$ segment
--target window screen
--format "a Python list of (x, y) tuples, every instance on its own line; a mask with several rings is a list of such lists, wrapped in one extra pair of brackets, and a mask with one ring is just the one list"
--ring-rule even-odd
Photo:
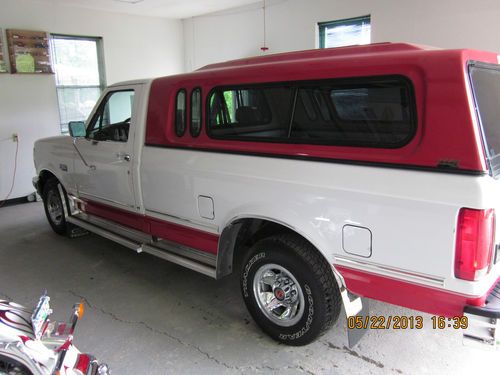
[(85, 121), (96, 103), (106, 85), (104, 74), (104, 66), (102, 50), (102, 38), (59, 35), (53, 34), (51, 40), (51, 53), (54, 61), (56, 86), (60, 118), (61, 133), (68, 134), (68, 122), (73, 121)]
[(370, 15), (359, 17), (318, 23), (319, 35), (319, 47), (321, 48), (342, 47), (340, 46), (362, 45), (369, 44), (371, 39), (371, 24)]
[(383, 77), (334, 81), (300, 82), (274, 85), (270, 87), (263, 87), (220, 89), (213, 90), (209, 98), (209, 135), (214, 138), (221, 138), (276, 142), (356, 146), (393, 148), (405, 145), (413, 136), (416, 126), (416, 116), (412, 85), (404, 77)]
[(184, 135), (186, 128), (186, 91), (182, 88), (177, 94), (176, 98), (175, 117), (175, 129), (176, 135), (180, 137)]

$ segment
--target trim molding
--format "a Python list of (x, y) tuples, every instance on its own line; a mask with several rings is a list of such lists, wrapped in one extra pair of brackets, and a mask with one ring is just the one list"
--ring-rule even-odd
[(417, 283), (435, 287), (444, 287), (444, 278), (429, 275), (415, 272), (395, 267), (388, 266), (366, 261), (344, 256), (335, 256), (335, 266), (343, 266), (359, 270), (378, 274), (381, 276), (395, 278), (407, 282), (417, 282)]
[(195, 146), (190, 146), (167, 144), (155, 144), (146, 142), (144, 147), (175, 149), (179, 149), (187, 151), (208, 152), (226, 154), (232, 154), (250, 156), (274, 158), (322, 162), (370, 167), (373, 166), (387, 168), (411, 170), (427, 172), (456, 174), (463, 175), (479, 176), (488, 175), (487, 171), (470, 170), (454, 168), (441, 165), (434, 167), (416, 165), (379, 162), (362, 161), (356, 160), (319, 157), (299, 155), (295, 155), (275, 154), (267, 152), (255, 152), (223, 149), (223, 148)]

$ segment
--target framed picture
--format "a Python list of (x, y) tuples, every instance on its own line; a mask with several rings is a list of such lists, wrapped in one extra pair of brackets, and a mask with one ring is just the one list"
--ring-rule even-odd
[(6, 31), (10, 62), (11, 73), (26, 74), (35, 74), (39, 73), (52, 74), (53, 70), (51, 61), (49, 41), (49, 36), (47, 32), (41, 31), (35, 31), (7, 29)]

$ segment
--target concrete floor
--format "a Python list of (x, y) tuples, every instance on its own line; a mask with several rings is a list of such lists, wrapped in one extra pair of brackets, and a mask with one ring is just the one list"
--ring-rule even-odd
[(86, 314), (76, 331), (75, 342), (80, 350), (92, 353), (109, 364), (115, 375), (138, 374), (302, 374), (473, 374), (500, 373), (500, 351), (490, 352), (462, 346), (460, 332), (452, 329), (432, 330), (430, 315), (371, 301), (372, 315), (424, 315), (424, 330), (371, 330), (353, 350), (346, 348), (345, 319), (341, 319), (324, 337), (309, 346), (296, 348), (277, 344), (261, 332), (247, 313), (240, 294), (237, 276), (217, 281), (145, 254), (138, 255), (127, 249), (95, 235), (71, 239), (54, 234), (46, 221), (41, 203), (31, 203), (0, 208), (0, 296), (30, 306), (34, 304), (44, 289), (48, 290), (57, 319), (65, 320), (73, 303), (83, 298), (87, 306)]

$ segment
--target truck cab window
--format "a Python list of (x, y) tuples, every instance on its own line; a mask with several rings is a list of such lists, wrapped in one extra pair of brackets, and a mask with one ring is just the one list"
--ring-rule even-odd
[(118, 91), (109, 93), (106, 97), (91, 121), (87, 135), (88, 138), (99, 141), (104, 141), (127, 142), (128, 138), (134, 98), (134, 90), (127, 90), (125, 91)]

